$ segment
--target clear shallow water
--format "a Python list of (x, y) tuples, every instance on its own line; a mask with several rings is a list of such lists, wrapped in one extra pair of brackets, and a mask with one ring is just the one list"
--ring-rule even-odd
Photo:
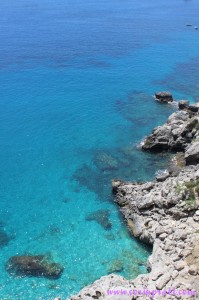
[[(156, 170), (165, 168), (167, 157), (150, 155), (139, 151), (136, 146), (153, 127), (165, 121), (168, 115), (173, 111), (173, 107), (160, 105), (153, 100), (152, 96), (155, 91), (170, 88), (176, 98), (188, 98), (192, 100), (197, 98), (196, 85), (198, 59), (199, 33), (192, 28), (186, 28), (185, 23), (197, 24), (197, 14), (199, 7), (198, 1), (149, 1), (101, 1), (50, 1), (45, 0), (41, 3), (30, 1), (9, 1), (0, 4), (0, 83), (0, 154), (0, 192), (1, 202), (0, 219), (1, 229), (12, 237), (8, 244), (0, 248), (0, 299), (52, 299), (58, 295), (65, 297), (119, 266), (118, 273), (128, 278), (134, 278), (140, 273), (146, 271), (144, 266), (150, 252), (130, 237), (117, 209), (112, 200), (110, 180), (117, 177), (127, 180), (148, 180), (153, 177)], [(55, 281), (38, 278), (12, 278), (5, 270), (5, 263), (12, 255), (35, 254), (48, 254), (65, 267), (61, 278)], [(89, 213), (105, 210), (109, 215), (112, 228), (108, 230), (96, 222), (88, 220)], [(108, 161), (109, 168), (103, 164), (102, 160)]]

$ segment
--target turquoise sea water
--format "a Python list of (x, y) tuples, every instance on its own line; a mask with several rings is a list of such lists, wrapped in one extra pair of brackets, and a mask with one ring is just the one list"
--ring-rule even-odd
[[(0, 4), (0, 176), (0, 197), (1, 201), (0, 214), (0, 299), (20, 300), (35, 299), (49, 300), (56, 296), (66, 297), (100, 277), (114, 270), (128, 278), (133, 278), (142, 272), (146, 272), (145, 264), (150, 251), (136, 241), (130, 236), (113, 200), (110, 183), (112, 178), (121, 178), (127, 180), (150, 180), (157, 170), (165, 168), (168, 157), (141, 153), (137, 146), (153, 127), (164, 122), (170, 113), (174, 110), (174, 106), (162, 106), (155, 102), (152, 96), (156, 91), (168, 89), (179, 99), (187, 98), (192, 101), (198, 99), (199, 32), (192, 27), (186, 27), (187, 22), (199, 26), (198, 19), (199, 4), (197, 0), (187, 1), (175, 0), (161, 1), (154, 0), (98, 1), (94, 0), (76, 1), (65, 0), (19, 1), (9, 0)], [(11, 256), (24, 254), (47, 254), (64, 266), (64, 272), (58, 280), (51, 280), (43, 278), (13, 278), (5, 271), (5, 264)], [(101, 211), (107, 215), (112, 226), (108, 228), (91, 219), (91, 214), (99, 217)]]

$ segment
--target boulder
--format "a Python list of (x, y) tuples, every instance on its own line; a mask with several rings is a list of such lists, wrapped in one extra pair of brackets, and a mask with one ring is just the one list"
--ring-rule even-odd
[(113, 179), (112, 182), (112, 191), (114, 194), (117, 193), (119, 187), (123, 182), (121, 180), (117, 179)]
[(173, 176), (177, 176), (183, 167), (185, 167), (186, 163), (184, 156), (184, 153), (182, 152), (177, 152), (175, 156), (169, 161), (168, 166), (168, 170), (169, 174)]
[(187, 165), (194, 164), (194, 165), (199, 163), (199, 142), (194, 142), (192, 143), (186, 148), (185, 153), (185, 157), (186, 163)]
[(188, 109), (189, 107), (189, 101), (187, 100), (181, 100), (178, 102), (178, 106), (179, 110)]
[(189, 108), (190, 111), (196, 113), (199, 111), (199, 107), (196, 105), (190, 105)]
[(142, 147), (143, 150), (148, 150), (154, 152), (158, 152), (167, 150), (176, 151), (184, 151), (187, 145), (191, 143), (193, 139), (197, 137), (198, 119), (197, 115), (190, 117), (189, 112), (181, 110), (172, 114), (168, 119), (166, 123), (161, 126), (156, 127), (148, 137), (144, 141)]
[(164, 92), (159, 92), (155, 93), (155, 96), (156, 100), (162, 103), (166, 103), (173, 102), (173, 98), (171, 93), (169, 92), (168, 92), (162, 91)]
[(63, 271), (63, 267), (59, 264), (48, 260), (45, 255), (24, 255), (22, 256), (14, 256), (9, 259), (6, 264), (6, 270), (13, 276), (28, 276), (41, 277), (45, 277), (51, 279), (58, 279), (61, 275)]
[(156, 172), (156, 176), (155, 177), (158, 182), (161, 182), (166, 180), (170, 175), (170, 173), (166, 170), (160, 170)]

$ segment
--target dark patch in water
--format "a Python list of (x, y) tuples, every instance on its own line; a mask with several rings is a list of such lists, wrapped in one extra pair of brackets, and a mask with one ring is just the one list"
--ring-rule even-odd
[(104, 171), (112, 171), (118, 169), (118, 163), (115, 157), (112, 155), (104, 151), (100, 151), (94, 155), (93, 162), (94, 164), (99, 170)]
[(115, 237), (113, 233), (106, 233), (105, 236), (106, 239), (109, 240), (114, 241), (115, 239)]
[(101, 200), (106, 200), (106, 202), (111, 194), (111, 192), (110, 175), (97, 171), (85, 164), (83, 166), (76, 170), (75, 174), (73, 175), (73, 179), (78, 182), (81, 186), (85, 186), (86, 188), (92, 192), (96, 193), (96, 194), (100, 199)]
[(14, 239), (14, 236), (9, 235), (5, 232), (3, 228), (0, 228), (0, 248), (2, 248), (8, 245), (9, 242), (13, 239)]
[(50, 260), (44, 255), (25, 255), (21, 256), (12, 256), (7, 262), (5, 266), (6, 269), (9, 274), (13, 276), (18, 276), (22, 277), (27, 276), (41, 277), (45, 277), (51, 279), (58, 279), (61, 275), (63, 271), (63, 267), (61, 265)]
[[(169, 160), (170, 155), (167, 153), (157, 155), (149, 153), (145, 153), (137, 149), (136, 145), (132, 145), (121, 148), (117, 148), (109, 151), (114, 154), (110, 158), (112, 164), (112, 157), (114, 158), (114, 164), (110, 166), (110, 163), (105, 160), (105, 161), (96, 160), (96, 157), (98, 157), (99, 153), (102, 153), (102, 158), (105, 152), (105, 158), (109, 158), (109, 154), (107, 156), (107, 151), (100, 150), (93, 151), (93, 158), (94, 156), (92, 167), (85, 164), (81, 167), (77, 169), (72, 179), (76, 181), (80, 186), (85, 187), (90, 191), (96, 194), (100, 201), (112, 201), (111, 184), (111, 180), (114, 178), (120, 178), (123, 180), (131, 180), (142, 181), (151, 179), (155, 173), (159, 169), (165, 169), (167, 161)], [(115, 167), (117, 161), (117, 168)]]
[(110, 212), (109, 210), (105, 210), (101, 209), (103, 210), (99, 210), (91, 213), (86, 216), (85, 220), (88, 221), (95, 221), (103, 227), (104, 229), (109, 230), (111, 229), (112, 225), (109, 218), (110, 216)]
[(117, 100), (115, 103), (115, 110), (125, 119), (132, 123), (132, 128), (128, 128), (128, 132), (132, 132), (132, 140), (138, 140), (142, 139), (144, 135), (148, 135), (152, 130), (153, 128), (166, 121), (168, 117), (175, 109), (175, 107), (171, 105), (160, 105), (155, 101), (153, 96), (139, 91), (131, 91), (126, 98)]
[(61, 233), (61, 229), (58, 227), (49, 227), (49, 234), (51, 235), (60, 234)]
[(52, 225), (47, 226), (44, 232), (41, 233), (34, 238), (36, 240), (41, 240), (43, 241), (45, 239), (52, 239), (52, 238), (60, 235), (63, 234), (63, 230), (62, 232), (61, 228), (57, 227), (57, 226), (52, 224)]
[(69, 197), (65, 197), (64, 196), (63, 203), (67, 203), (66, 204), (70, 202), (71, 199), (67, 198)]
[(117, 273), (118, 273), (122, 272), (124, 268), (124, 264), (122, 260), (120, 259), (116, 259), (112, 261), (111, 261), (108, 267), (108, 274)]
[[(137, 91), (132, 91), (125, 100), (120, 99), (116, 101), (115, 106), (117, 111), (126, 119), (131, 122), (135, 123), (139, 125), (146, 125), (151, 121), (153, 117), (149, 108), (151, 104), (151, 107), (154, 103), (154, 98), (150, 95)], [(145, 111), (145, 115), (143, 115), (143, 111)], [(139, 104), (142, 103), (142, 105)]]
[(163, 85), (169, 90), (175, 90), (188, 95), (192, 97), (195, 101), (199, 101), (199, 56), (198, 56), (185, 63), (177, 64), (176, 66), (170, 74), (163, 79), (164, 80), (154, 82), (154, 84), (159, 84)]

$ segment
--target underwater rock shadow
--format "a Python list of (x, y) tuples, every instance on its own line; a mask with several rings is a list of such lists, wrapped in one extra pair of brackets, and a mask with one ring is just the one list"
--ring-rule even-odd
[(59, 263), (56, 263), (52, 261), (45, 255), (24, 255), (20, 256), (13, 256), (9, 259), (5, 265), (5, 268), (8, 273), (12, 276), (17, 277), (22, 277), (26, 276), (31, 277), (45, 277), (49, 279), (58, 279), (61, 275), (64, 269)]
[(0, 228), (0, 248), (3, 248), (8, 245), (10, 241), (15, 239), (15, 235), (13, 234), (9, 234), (2, 228)]
[(85, 187), (90, 191), (95, 193), (101, 202), (102, 201), (112, 201), (111, 185), (111, 181), (112, 177), (110, 174), (102, 172), (102, 171), (95, 170), (86, 164), (85, 164), (76, 170), (71, 179), (71, 180), (75, 180), (80, 186)]
[(105, 171), (113, 171), (118, 169), (118, 164), (117, 160), (113, 155), (106, 151), (103, 150), (99, 151), (101, 150), (97, 151), (96, 152), (94, 155), (93, 160), (92, 160), (97, 169), (98, 169), (104, 172)]
[[(147, 94), (140, 91), (132, 91), (127, 95), (127, 99), (120, 99), (116, 100), (115, 104), (115, 108), (123, 117), (124, 118), (131, 122), (135, 123), (138, 125), (147, 125), (154, 118), (151, 114), (148, 109), (149, 105), (152, 106), (154, 105), (154, 100), (153, 96)], [(143, 116), (143, 110), (147, 113)], [(138, 102), (143, 104), (138, 106)]]
[(171, 72), (171, 73), (166, 76), (161, 80), (156, 80), (152, 82), (152, 84), (157, 85), (161, 85), (165, 86), (166, 89), (173, 90), (183, 93), (192, 97), (195, 101), (199, 101), (199, 83), (198, 85), (199, 79), (199, 56), (195, 56), (197, 57), (193, 58), (187, 62), (183, 63), (180, 63), (175, 66)]
[(98, 223), (100, 225), (106, 230), (110, 230), (112, 227), (112, 223), (111, 223), (109, 218), (110, 216), (110, 211), (106, 209), (100, 209), (102, 210), (98, 210), (87, 215), (85, 218), (86, 221), (94, 221)]

